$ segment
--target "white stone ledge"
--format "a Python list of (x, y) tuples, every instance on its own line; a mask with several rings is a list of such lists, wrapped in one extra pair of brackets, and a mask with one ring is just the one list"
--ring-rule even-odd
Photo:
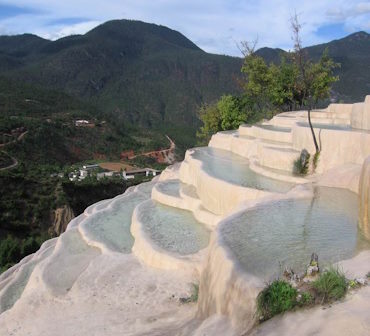
[(223, 216), (229, 213), (242, 202), (269, 196), (275, 193), (236, 185), (231, 183), (214, 177), (205, 172), (202, 166), (202, 162), (196, 159), (191, 156), (192, 150), (187, 151), (185, 159), (182, 164), (180, 170), (180, 180), (186, 184), (190, 184), (196, 187), (197, 193), (204, 207), (214, 214)]

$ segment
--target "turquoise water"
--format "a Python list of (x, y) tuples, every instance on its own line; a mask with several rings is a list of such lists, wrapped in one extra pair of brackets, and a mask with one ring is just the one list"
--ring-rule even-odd
[(173, 180), (168, 180), (163, 182), (159, 182), (156, 186), (157, 189), (167, 195), (178, 197), (180, 197), (179, 191), (181, 183), (179, 180), (175, 179)]
[(140, 207), (140, 219), (144, 226), (145, 231), (153, 242), (165, 250), (183, 255), (192, 254), (208, 246), (209, 240), (209, 231), (200, 223), (195, 219), (191, 212), (162, 205), (154, 201), (148, 201)]
[(85, 219), (83, 223), (80, 224), (88, 231), (89, 238), (101, 243), (102, 243), (110, 249), (114, 251), (125, 253), (130, 253), (134, 242), (134, 239), (130, 233), (131, 219), (134, 208), (140, 203), (148, 199), (148, 196), (138, 192), (132, 192), (120, 197), (113, 201), (111, 205), (102, 211), (97, 213)]
[(202, 161), (204, 170), (210, 175), (214, 177), (228, 182), (233, 184), (256, 189), (278, 192), (285, 192), (291, 189), (294, 184), (277, 180), (260, 175), (256, 173), (249, 168), (249, 160), (231, 152), (225, 150), (209, 147), (202, 147), (195, 149), (192, 155), (195, 159)]
[(320, 265), (327, 265), (353, 256), (362, 248), (368, 244), (360, 235), (357, 229), (358, 209), (358, 202), (357, 195), (349, 191), (333, 188), (322, 188), (315, 188), (315, 197), (310, 199), (290, 200), (284, 200), (261, 206), (246, 212), (236, 218), (221, 229), (222, 235), (226, 244), (234, 254), (242, 266), (247, 272), (268, 280), (281, 274), (281, 270), (286, 266), (292, 267), (296, 272), (301, 272), (310, 261), (310, 257), (313, 252), (318, 253)]

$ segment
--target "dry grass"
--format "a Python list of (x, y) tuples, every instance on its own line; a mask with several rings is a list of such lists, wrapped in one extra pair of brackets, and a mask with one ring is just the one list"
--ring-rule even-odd
[(118, 162), (104, 162), (99, 164), (100, 167), (107, 170), (119, 172), (122, 168), (123, 171), (124, 169), (128, 170), (132, 170), (134, 167), (126, 163)]

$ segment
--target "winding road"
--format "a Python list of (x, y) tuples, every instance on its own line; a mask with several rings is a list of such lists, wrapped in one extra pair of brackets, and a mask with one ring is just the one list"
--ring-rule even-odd
[[(168, 158), (169, 156), (169, 154), (174, 153), (176, 146), (173, 140), (167, 135), (165, 135), (168, 140), (170, 143), (170, 147), (166, 149), (156, 151), (152, 151), (140, 154), (130, 157), (130, 159), (131, 159), (142, 156), (156, 156), (160, 154), (163, 155), (164, 158)], [(170, 163), (174, 163), (172, 162), (167, 162)]]
[(18, 165), (18, 160), (15, 158), (11, 156), (6, 152), (4, 151), (0, 151), (11, 158), (13, 162), (11, 165), (4, 167), (0, 168), (0, 172), (1, 171), (14, 168), (15, 167)]
[[(0, 168), (0, 171), (2, 171), (14, 168), (18, 165), (18, 160), (7, 153), (6, 151), (2, 150), (1, 152), (11, 158), (13, 162), (11, 165), (4, 167)], [(22, 133), (15, 139), (6, 143), (0, 144), (0, 148), (3, 148), (10, 144), (17, 142), (23, 139), (24, 137), (28, 132), (29, 131), (26, 131)]]

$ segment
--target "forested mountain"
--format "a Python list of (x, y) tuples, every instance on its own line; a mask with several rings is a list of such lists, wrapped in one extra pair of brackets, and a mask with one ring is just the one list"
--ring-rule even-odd
[(63, 91), (73, 96), (88, 100), (104, 112), (114, 115), (118, 121), (152, 128), (167, 126), (185, 126), (192, 130), (199, 125), (195, 113), (200, 103), (214, 100), (224, 93), (236, 93), (239, 88), (236, 78), (240, 73), (241, 59), (232, 57), (208, 54), (178, 32), (162, 26), (135, 21), (120, 20), (107, 22), (84, 35), (69, 36), (55, 41), (48, 41), (32, 35), (0, 37), (0, 74), (18, 80)]
[[(0, 75), (14, 81), (60, 91), (87, 102), (103, 115), (108, 116), (117, 124), (153, 129), (162, 133), (171, 133), (174, 138), (185, 144), (192, 145), (195, 130), (199, 125), (196, 113), (201, 103), (215, 101), (220, 95), (229, 93), (234, 94), (240, 92), (239, 80), (242, 58), (210, 54), (206, 53), (180, 33), (165, 27), (138, 21), (122, 20), (108, 21), (83, 35), (70, 36), (54, 41), (46, 40), (31, 34), (0, 37)], [(341, 68), (337, 71), (341, 80), (334, 85), (333, 97), (344, 102), (361, 101), (370, 91), (370, 35), (364, 32), (359, 32), (342, 39), (319, 45), (306, 48), (308, 55), (316, 59), (327, 46), (330, 55), (337, 62), (341, 63)], [(268, 62), (277, 62), (284, 51), (280, 49), (263, 48), (257, 51)]]

